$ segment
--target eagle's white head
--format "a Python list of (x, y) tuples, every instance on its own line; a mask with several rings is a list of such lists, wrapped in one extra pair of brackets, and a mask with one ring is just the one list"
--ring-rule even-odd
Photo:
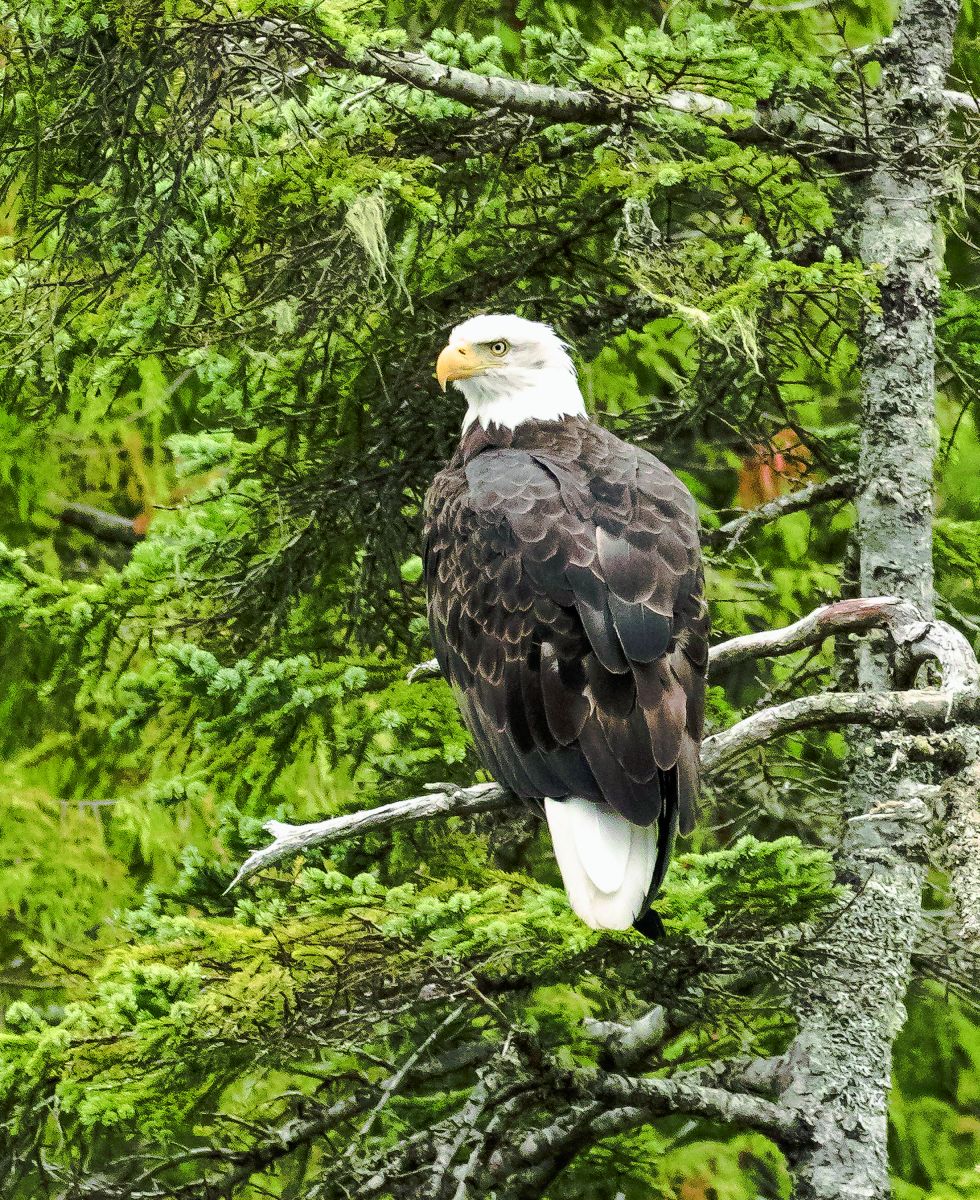
[(456, 326), (437, 361), (436, 374), (443, 391), (450, 381), (461, 391), (469, 404), (463, 423), (464, 432), (476, 419), (486, 428), (492, 423), (510, 429), (527, 420), (555, 420), (568, 415), (586, 417), (586, 411), (573, 364), (566, 347), (550, 326), (511, 314), (489, 314), (474, 317)]

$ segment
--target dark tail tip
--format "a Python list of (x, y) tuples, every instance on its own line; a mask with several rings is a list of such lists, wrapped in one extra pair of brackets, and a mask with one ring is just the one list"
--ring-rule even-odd
[(657, 911), (651, 908), (633, 922), (633, 928), (650, 940), (655, 941), (663, 939), (666, 935), (666, 929)]

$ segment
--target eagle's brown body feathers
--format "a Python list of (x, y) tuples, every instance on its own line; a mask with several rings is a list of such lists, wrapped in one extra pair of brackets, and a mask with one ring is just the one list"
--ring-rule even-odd
[(471, 424), (450, 464), (434, 479), (426, 501), (425, 567), (432, 638), (439, 664), (456, 692), (464, 719), (486, 766), (499, 781), (527, 799), (579, 797), (608, 806), (636, 826), (660, 826), (652, 892), (659, 886), (675, 828), (687, 832), (693, 825), (698, 784), (698, 748), (702, 734), (708, 629), (695, 507), (687, 488), (658, 459), (578, 415), (559, 420), (527, 421), (512, 429)]

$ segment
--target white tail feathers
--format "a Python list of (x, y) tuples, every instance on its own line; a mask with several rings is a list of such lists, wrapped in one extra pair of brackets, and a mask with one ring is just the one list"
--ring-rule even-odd
[(561, 800), (545, 799), (544, 805), (556, 857), (571, 907), (582, 920), (592, 928), (628, 929), (642, 910), (652, 883), (657, 857), (657, 823), (647, 827), (636, 826), (610, 809), (578, 796)]

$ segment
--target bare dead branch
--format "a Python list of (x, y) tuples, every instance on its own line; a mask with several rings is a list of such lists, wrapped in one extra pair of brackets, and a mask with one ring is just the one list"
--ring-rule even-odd
[(750, 659), (783, 655), (823, 642), (827, 637), (845, 633), (858, 633), (877, 628), (886, 629), (896, 644), (908, 648), (917, 660), (936, 658), (942, 671), (944, 690), (953, 691), (980, 685), (980, 669), (969, 641), (950, 625), (940, 621), (925, 621), (914, 605), (892, 597), (872, 597), (843, 600), (818, 608), (791, 626), (740, 636), (711, 649), (710, 664), (713, 670), (723, 669)]
[[(879, 729), (943, 730), (964, 722), (974, 724), (980, 721), (980, 688), (970, 688), (956, 692), (928, 689), (886, 693), (826, 693), (804, 697), (755, 713), (726, 730), (705, 739), (700, 757), (706, 777), (725, 767), (740, 756), (776, 738), (808, 729), (856, 725)], [(254, 851), (242, 865), (228, 890), (253, 874), (314, 845), (323, 846), (366, 832), (439, 816), (465, 816), (515, 807), (520, 803), (514, 794), (496, 784), (482, 784), (467, 788), (453, 788), (428, 796), (416, 797), (312, 824), (292, 825), (273, 820), (263, 826), (274, 839), (270, 845)]]
[(730, 764), (735, 758), (776, 738), (807, 729), (838, 728), (851, 725), (883, 730), (906, 729), (921, 731), (944, 730), (961, 723), (976, 724), (980, 719), (980, 688), (971, 688), (956, 692), (932, 689), (874, 693), (825, 693), (796, 699), (751, 715), (728, 729), (706, 739), (702, 747), (702, 765), (708, 774)]
[(237, 884), (258, 871), (303, 851), (313, 845), (327, 845), (342, 839), (371, 831), (439, 816), (464, 816), (511, 807), (517, 802), (513, 793), (495, 783), (486, 783), (467, 788), (460, 788), (449, 785), (432, 785), (443, 789), (426, 796), (412, 798), (310, 824), (296, 825), (275, 821), (265, 822), (264, 829), (275, 839), (270, 845), (255, 851), (244, 862), (226, 891), (231, 891)]
[(411, 668), (407, 675), (407, 682), (412, 683), (428, 675), (437, 675), (442, 674), (437, 659), (433, 657), (418, 664)]
[[(754, 713), (728, 729), (707, 737), (701, 747), (702, 769), (708, 777), (742, 755), (778, 737), (808, 729), (856, 725), (879, 729), (941, 730), (963, 722), (975, 724), (980, 720), (980, 667), (966, 638), (943, 621), (924, 621), (915, 606), (892, 597), (847, 599), (821, 608), (789, 627), (735, 638), (711, 650), (710, 664), (715, 669), (748, 659), (785, 654), (818, 643), (833, 634), (883, 628), (918, 659), (936, 658), (943, 673), (943, 689), (921, 689), (897, 692), (824, 693), (797, 699)], [(369, 831), (438, 816), (468, 815), (511, 808), (519, 803), (513, 793), (495, 783), (466, 788), (442, 786), (437, 792), (302, 826), (270, 821), (264, 827), (274, 841), (250, 854), (239, 870), (227, 891), (256, 872), (315, 845), (322, 846)]]

